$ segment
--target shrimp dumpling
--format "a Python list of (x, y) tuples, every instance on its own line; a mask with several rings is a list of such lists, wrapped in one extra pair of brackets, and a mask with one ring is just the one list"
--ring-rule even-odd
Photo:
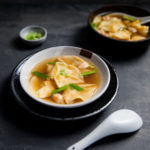
[(63, 62), (57, 62), (52, 71), (51, 72), (51, 79), (55, 79), (54, 80), (56, 84), (58, 88), (59, 86), (59, 88), (65, 85), (72, 83), (83, 83), (84, 81), (84, 79), (82, 75), (81, 74), (80, 70), (76, 67), (72, 65), (69, 65)]
[(63, 96), (66, 103), (66, 104), (70, 104), (81, 101), (81, 102), (87, 100), (95, 94), (97, 87), (95, 84), (80, 84), (79, 86), (85, 89), (82, 91), (78, 91), (74, 89), (70, 88), (68, 88), (68, 89), (64, 91)]

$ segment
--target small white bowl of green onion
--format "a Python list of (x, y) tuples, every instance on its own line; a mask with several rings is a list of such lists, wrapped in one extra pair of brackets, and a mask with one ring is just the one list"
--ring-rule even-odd
[(35, 25), (30, 25), (26, 27), (21, 30), (19, 34), (20, 38), (22, 39), (24, 43), (31, 45), (34, 45), (32, 46), (41, 44), (46, 40), (47, 36), (47, 30), (43, 27)]

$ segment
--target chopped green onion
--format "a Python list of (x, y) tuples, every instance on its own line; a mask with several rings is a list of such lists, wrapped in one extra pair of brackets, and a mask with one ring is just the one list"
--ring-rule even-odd
[(96, 70), (92, 70), (92, 71), (81, 73), (83, 76), (94, 74), (96, 73)]
[(95, 23), (93, 22), (92, 21), (91, 26), (95, 29), (97, 29), (97, 27)]
[(52, 64), (55, 65), (57, 63), (55, 62), (48, 62), (48, 64)]
[(70, 84), (70, 86), (78, 91), (83, 91), (84, 89), (79, 86), (75, 84)]
[(70, 76), (67, 74), (63, 75), (67, 78)]
[(59, 73), (61, 75), (67, 77), (69, 77), (67, 73), (66, 74), (65, 69), (61, 69)]
[(64, 68), (60, 70), (60, 72), (64, 72), (66, 70)]
[(37, 76), (45, 79), (48, 78), (48, 75), (45, 74), (37, 71), (31, 73)]
[(41, 38), (42, 37), (44, 36), (40, 33), (38, 32), (29, 32), (24, 38), (27, 40), (37, 40)]
[(60, 75), (64, 76), (65, 75), (64, 72), (60, 72)]
[(94, 68), (96, 67), (92, 65), (89, 65), (89, 67), (93, 69)]
[(135, 18), (128, 16), (125, 15), (121, 18), (128, 20), (132, 22), (136, 20)]
[(68, 87), (68, 85), (66, 85), (62, 87), (54, 90), (53, 92), (52, 90), (52, 94), (55, 94), (63, 91), (67, 89)]
[(126, 27), (121, 27), (120, 29), (121, 31), (125, 31), (126, 29)]
[(61, 75), (65, 75), (65, 71), (64, 73), (65, 69), (61, 69), (59, 73)]

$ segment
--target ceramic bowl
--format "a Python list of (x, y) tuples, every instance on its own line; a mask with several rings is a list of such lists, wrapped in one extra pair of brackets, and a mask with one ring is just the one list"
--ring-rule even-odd
[[(139, 51), (139, 50), (144, 48), (148, 46), (150, 42), (150, 36), (143, 40), (135, 41), (118, 40), (110, 37), (105, 36), (96, 31), (92, 26), (91, 23), (93, 21), (94, 17), (98, 15), (102, 15), (111, 13), (116, 12), (121, 12), (133, 15), (134, 16), (140, 17), (145, 16), (150, 16), (150, 12), (147, 10), (145, 10), (145, 9), (130, 5), (110, 5), (112, 6), (108, 6), (102, 7), (98, 9), (93, 11), (89, 16), (88, 21), (89, 31), (90, 35), (89, 35), (91, 38), (91, 42), (95, 42), (93, 43), (94, 45), (96, 44), (100, 46), (102, 49), (102, 47), (108, 50), (107, 51), (114, 53), (117, 49), (120, 53), (132, 52)], [(147, 25), (149, 25), (148, 23)]]
[[(20, 74), (20, 82), (23, 89), (33, 100), (45, 105), (60, 108), (71, 108), (80, 107), (88, 104), (93, 102), (99, 98), (101, 97), (108, 87), (108, 86), (110, 82), (110, 72), (106, 63), (96, 54), (92, 52), (81, 48), (69, 46), (61, 46), (57, 47), (54, 47), (46, 49), (36, 53), (29, 58), (25, 63), (22, 68)], [(48, 59), (55, 56), (60, 56), (62, 55), (75, 55), (90, 61), (94, 64), (96, 65), (100, 72), (102, 77), (102, 81), (101, 86), (98, 91), (93, 97), (88, 100), (87, 101), (75, 104), (65, 105), (56, 104), (49, 102), (43, 100), (35, 97), (30, 93), (29, 88), (29, 81), (28, 83), (29, 78), (29, 74), (30, 74), (33, 67), (37, 64), (46, 59)]]
[[(41, 44), (46, 40), (47, 36), (47, 30), (43, 27), (35, 25), (30, 25), (24, 28), (20, 31), (19, 35), (23, 42), (29, 45), (33, 45), (32, 46)], [(28, 40), (24, 38), (29, 32), (37, 32), (42, 34), (42, 37), (40, 39), (34, 40)]]

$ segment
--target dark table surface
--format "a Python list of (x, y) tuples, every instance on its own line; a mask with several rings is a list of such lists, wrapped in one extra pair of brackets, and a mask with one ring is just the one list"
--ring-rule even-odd
[[(86, 135), (91, 131), (111, 113), (116, 110), (124, 108), (132, 109), (141, 115), (144, 122), (143, 127), (140, 131), (132, 134), (112, 136), (99, 141), (86, 149), (89, 150), (134, 150), (150, 150), (150, 71), (150, 53), (149, 49), (145, 50), (142, 54), (130, 57), (112, 56), (108, 54), (102, 55), (108, 59), (116, 69), (120, 83), (118, 94), (113, 102), (104, 112), (93, 118), (87, 120), (74, 122), (66, 122), (68, 123), (50, 121), (39, 118), (29, 114), (16, 104), (9, 88), (11, 74), (15, 66), (24, 58), (30, 54), (49, 47), (64, 45), (78, 46), (92, 50), (97, 50), (94, 45), (90, 45), (87, 41), (87, 32), (86, 28), (87, 24), (87, 18), (90, 12), (94, 9), (103, 6), (99, 3), (66, 4), (48, 3), (33, 4), (25, 3), (9, 3), (7, 0), (7, 3), (1, 3), (0, 6), (0, 78), (0, 150), (65, 150), (66, 148)], [(21, 28), (31, 24), (37, 24), (46, 27), (48, 30), (48, 37), (45, 43), (38, 47), (29, 47), (21, 43), (18, 38), (18, 34)], [(132, 4), (139, 4), (143, 7), (150, 9), (149, 2), (145, 3), (133, 1)], [(115, 51), (115, 48), (110, 49)], [(106, 2), (108, 5), (108, 0)]]

